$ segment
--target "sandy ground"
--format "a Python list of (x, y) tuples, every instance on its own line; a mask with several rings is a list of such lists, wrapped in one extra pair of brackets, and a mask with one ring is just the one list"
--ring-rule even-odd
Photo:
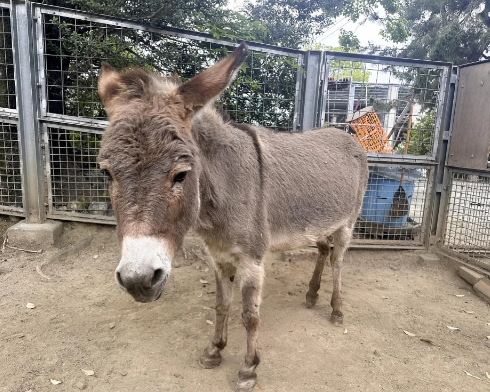
[[(94, 235), (92, 243), (78, 254), (52, 258), (56, 251), (31, 254), (6, 248), (0, 255), (0, 391), (16, 392), (88, 390), (106, 392), (229, 391), (233, 389), (245, 352), (245, 332), (240, 320), (239, 295), (235, 296), (230, 318), (228, 346), (223, 353), (223, 363), (218, 369), (206, 370), (199, 368), (198, 359), (214, 328), (205, 321), (213, 320), (214, 288), (213, 278), (195, 241), (191, 239), (186, 248), (187, 259), (179, 255), (166, 291), (159, 301), (149, 304), (138, 304), (114, 284), (113, 272), (119, 257), (113, 228), (69, 223), (64, 225), (63, 246), (74, 244), (90, 234)], [(433, 265), (419, 264), (416, 253), (387, 251), (351, 251), (346, 256), (343, 277), (345, 326), (340, 328), (329, 323), (331, 285), (330, 270), (326, 270), (318, 304), (314, 309), (306, 309), (304, 297), (315, 261), (309, 250), (285, 258), (278, 254), (268, 254), (266, 261), (266, 279), (260, 337), (262, 361), (258, 369), (258, 391), (486, 391), (490, 390), (490, 345), (490, 307), (474, 295), (470, 287), (455, 274), (454, 268), (441, 262)], [(10, 222), (0, 220), (0, 236)], [(43, 264), (41, 272), (52, 279), (43, 278), (35, 269)], [(81, 369), (95, 371), (93, 376), (86, 376)], [(36, 304), (34, 309), (27, 309), (26, 303)], [(51, 379), (62, 382), (53, 386)], [(202, 285), (200, 278), (211, 283)]]

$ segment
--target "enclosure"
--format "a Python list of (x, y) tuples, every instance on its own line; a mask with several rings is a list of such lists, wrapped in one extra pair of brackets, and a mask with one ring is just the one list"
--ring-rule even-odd
[[(106, 183), (95, 162), (103, 129), (107, 125), (106, 116), (97, 94), (97, 77), (102, 61), (107, 61), (116, 67), (141, 66), (169, 76), (176, 74), (185, 80), (211, 65), (235, 47), (238, 43), (196, 32), (176, 29), (158, 29), (128, 21), (37, 4), (15, 2), (2, 5), (2, 72), (0, 76), (1, 133), (0, 148), (1, 173), (0, 210), (5, 213), (25, 216), (29, 222), (41, 222), (48, 218), (114, 224)], [(444, 169), (444, 132), (450, 112), (450, 96), (455, 86), (451, 82), (452, 69), (451, 64), (345, 53), (295, 50), (249, 42), (251, 53), (233, 85), (221, 96), (219, 104), (235, 121), (262, 125), (284, 132), (297, 132), (316, 127), (337, 127), (352, 134), (368, 152), (371, 169), (370, 183), (356, 228), (355, 243), (359, 246), (416, 248), (428, 245), (430, 236), (435, 233), (439, 203), (441, 175)], [(403, 204), (395, 195), (399, 188), (404, 191)]]
[[(490, 140), (488, 109), (490, 63), (485, 62), (458, 67), (445, 63), (327, 51), (303, 51), (248, 42), (251, 53), (234, 83), (217, 102), (235, 121), (266, 126), (281, 132), (302, 132), (314, 127), (337, 127), (353, 135), (367, 152), (370, 168), (369, 182), (351, 248), (365, 249), (349, 254), (345, 300), (350, 319), (345, 331), (324, 329), (328, 290), (323, 290), (322, 303), (312, 314), (302, 307), (302, 298), (313, 262), (309, 250), (302, 250), (301, 256), (310, 268), (303, 269), (297, 259), (271, 254), (267, 260), (269, 272), (263, 314), (267, 354), (261, 375), (270, 390), (325, 390), (468, 390), (483, 390), (485, 385), (463, 373), (487, 370), (489, 323), (487, 306), (480, 302), (442, 265), (436, 274), (433, 266), (419, 265), (415, 253), (395, 253), (393, 249), (422, 250), (432, 245), (434, 250), (489, 274), (490, 212), (490, 173), (487, 168)], [(49, 378), (65, 378), (59, 390), (82, 387), (97, 390), (126, 390), (138, 382), (142, 391), (200, 390), (217, 382), (221, 389), (231, 386), (230, 371), (214, 370), (203, 376), (195, 361), (207, 336), (213, 287), (199, 285), (199, 279), (212, 279), (204, 264), (205, 256), (192, 247), (176, 261), (182, 266), (164, 302), (140, 307), (118, 293), (111, 276), (117, 252), (111, 226), (115, 224), (105, 178), (95, 163), (107, 118), (97, 94), (97, 78), (102, 60), (116, 67), (137, 66), (186, 80), (223, 57), (239, 43), (193, 31), (157, 28), (120, 19), (16, 0), (0, 4), (0, 214), (16, 216), (35, 224), (50, 219), (66, 221), (64, 239), (66, 245), (95, 230), (101, 236), (79, 255), (44, 269), (53, 279), (44, 278), (27, 265), (44, 263), (41, 255), (15, 255), (8, 249), (2, 252), (0, 309), (4, 320), (20, 318), (21, 323), (3, 324), (1, 336), (6, 351), (2, 391), (50, 390)], [(239, 333), (238, 312), (235, 312), (225, 367), (235, 367), (242, 357), (236, 337)], [(149, 354), (138, 362), (123, 352), (139, 350), (140, 336), (127, 320), (148, 334), (142, 346)], [(97, 367), (96, 378), (87, 380), (79, 368)], [(285, 307), (297, 311), (293, 319), (283, 323)], [(25, 302), (39, 302), (35, 312), (25, 309)], [(69, 221), (100, 224), (75, 228)], [(102, 348), (114, 365), (107, 365), (105, 356), (93, 353)], [(170, 355), (161, 357), (160, 340)], [(36, 281), (31, 295), (23, 289)], [(162, 312), (171, 315), (172, 320), (157, 318)], [(403, 333), (405, 329), (417, 333), (415, 339)], [(169, 370), (159, 374), (162, 359)], [(428, 370), (430, 364), (440, 371), (436, 376)], [(286, 347), (279, 336), (291, 336)], [(333, 363), (325, 378), (325, 362)], [(188, 292), (188, 279), (197, 284)], [(465, 327), (456, 332), (446, 326)], [(306, 370), (312, 376), (306, 381), (303, 376)], [(50, 325), (49, 332), (37, 325)], [(163, 335), (159, 323), (166, 323)]]

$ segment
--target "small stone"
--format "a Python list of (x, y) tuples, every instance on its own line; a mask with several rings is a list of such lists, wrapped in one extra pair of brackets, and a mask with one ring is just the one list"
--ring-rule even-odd
[(108, 203), (104, 202), (92, 202), (91, 204), (90, 202), (88, 209), (91, 214), (96, 215), (106, 215), (106, 213), (108, 209)]
[(428, 253), (426, 254), (419, 254), (418, 257), (418, 263), (421, 265), (431, 264), (435, 263), (439, 261), (439, 257), (437, 255)]
[(84, 203), (81, 201), (75, 200), (67, 203), (66, 208), (66, 210), (71, 211), (80, 211), (84, 210)]
[(76, 383), (76, 387), (81, 390), (82, 390), (86, 389), (87, 385), (87, 382), (86, 381), (82, 379), (83, 380), (81, 380)]
[(116, 324), (117, 323), (113, 322), (109, 324), (109, 328), (112, 329), (114, 329), (116, 325)]
[(27, 303), (26, 306), (26, 308), (30, 309), (34, 309), (36, 306), (35, 304), (31, 303)]

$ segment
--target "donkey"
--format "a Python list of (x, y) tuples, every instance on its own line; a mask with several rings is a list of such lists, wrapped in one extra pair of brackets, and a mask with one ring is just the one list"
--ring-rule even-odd
[(206, 243), (216, 280), (216, 318), (214, 335), (199, 361), (203, 368), (214, 368), (221, 363), (221, 352), (227, 344), (227, 324), (235, 278), (239, 283), (242, 299), (242, 320), (247, 332), (247, 350), (244, 364), (238, 375), (237, 391), (250, 391), (254, 388), (259, 357), (257, 343), (261, 294), (264, 277), (263, 257), (266, 251), (295, 248), (317, 242), (319, 254), (306, 297), (307, 307), (314, 306), (318, 298), (321, 276), (333, 242), (331, 261), (333, 274), (332, 321), (337, 324), (343, 323), (341, 291), (341, 266), (362, 202), (367, 183), (368, 173), (366, 154), (359, 144), (347, 133), (334, 129), (318, 129), (300, 133), (279, 133), (265, 128), (225, 121), (212, 106), (212, 102), (234, 79), (249, 51), (243, 42), (232, 54), (183, 84), (140, 69), (115, 70), (105, 62), (101, 68), (98, 91), (109, 117), (109, 125), (104, 133), (98, 160), (101, 169), (110, 179), (109, 191), (116, 219), (121, 258), (115, 273), (117, 283), (138, 302), (159, 300), (171, 270), (171, 262), (187, 231), (193, 227)]

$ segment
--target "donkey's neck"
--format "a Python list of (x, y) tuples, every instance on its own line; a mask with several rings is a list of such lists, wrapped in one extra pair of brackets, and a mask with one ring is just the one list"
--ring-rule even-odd
[(200, 234), (214, 238), (226, 236), (222, 231), (229, 226), (229, 218), (220, 212), (232, 210), (236, 207), (237, 199), (242, 204), (251, 203), (255, 206), (247, 211), (247, 215), (257, 215), (252, 210), (261, 209), (262, 203), (262, 178), (261, 161), (258, 157), (259, 153), (253, 135), (223, 120), (222, 116), (213, 109), (203, 109), (202, 113), (193, 122), (192, 130), (199, 152), (201, 164), (201, 171), (199, 185), (199, 190), (201, 201), (201, 208), (196, 228)]
[(208, 159), (213, 159), (219, 151), (220, 149), (225, 148), (234, 142), (235, 138), (230, 132), (228, 124), (224, 121), (222, 116), (215, 109), (207, 107), (209, 108), (203, 108), (201, 112), (198, 113), (192, 124), (192, 133), (201, 154)]

